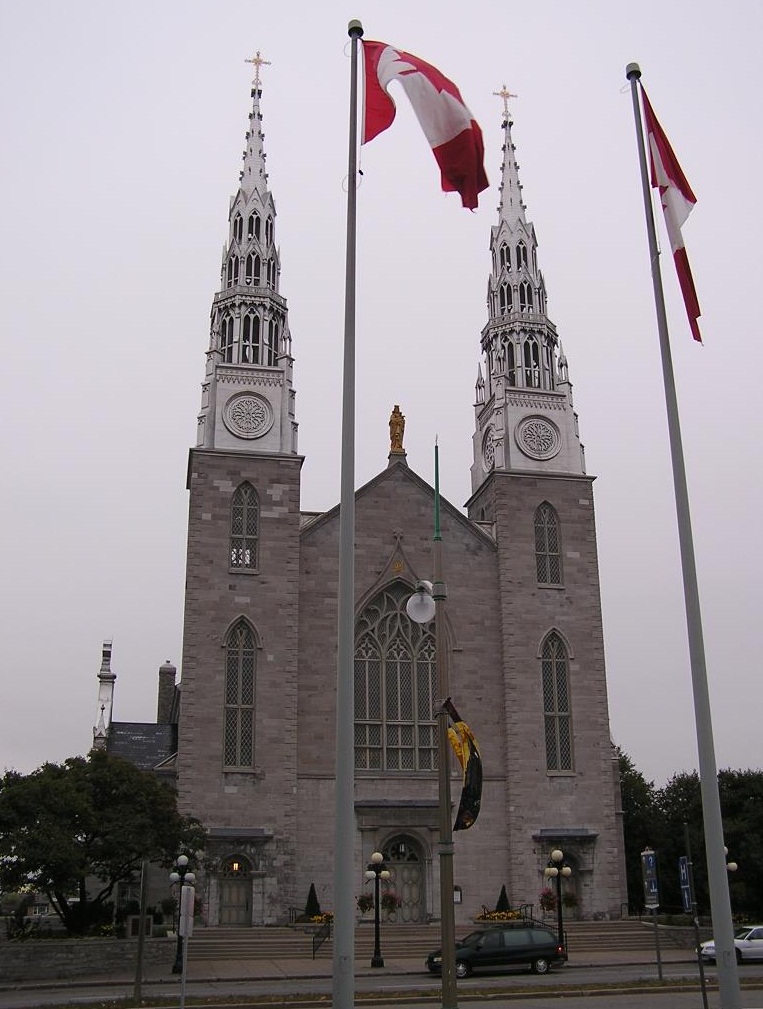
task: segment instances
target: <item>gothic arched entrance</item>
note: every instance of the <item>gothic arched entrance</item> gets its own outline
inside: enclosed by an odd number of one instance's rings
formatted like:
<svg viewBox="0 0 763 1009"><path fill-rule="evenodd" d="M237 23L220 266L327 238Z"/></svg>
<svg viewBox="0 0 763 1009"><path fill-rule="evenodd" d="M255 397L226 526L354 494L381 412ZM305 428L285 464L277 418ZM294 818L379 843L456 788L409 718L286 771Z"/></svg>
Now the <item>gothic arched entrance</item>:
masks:
<svg viewBox="0 0 763 1009"><path fill-rule="evenodd" d="M219 925L224 926L251 926L251 897L252 891L251 864L245 856L238 855L225 858L220 865L219 890Z"/></svg>
<svg viewBox="0 0 763 1009"><path fill-rule="evenodd" d="M390 916L390 921L405 924L417 923L426 921L426 906L424 880L424 860L420 843L414 838L408 835L396 835L386 842L382 849L385 861L390 871L395 892L400 901L400 905L395 913Z"/></svg>

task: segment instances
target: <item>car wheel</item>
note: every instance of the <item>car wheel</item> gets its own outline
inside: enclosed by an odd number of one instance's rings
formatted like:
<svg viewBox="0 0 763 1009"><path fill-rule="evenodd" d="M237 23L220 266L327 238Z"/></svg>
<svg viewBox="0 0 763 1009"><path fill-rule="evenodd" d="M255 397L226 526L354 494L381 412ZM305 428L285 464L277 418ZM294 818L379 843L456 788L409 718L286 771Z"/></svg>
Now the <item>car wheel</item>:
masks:
<svg viewBox="0 0 763 1009"><path fill-rule="evenodd" d="M462 960L458 960L455 969L456 976L459 978L467 978L471 973L471 966L466 962Z"/></svg>
<svg viewBox="0 0 763 1009"><path fill-rule="evenodd" d="M531 969L534 974L542 975L548 973L550 966L549 961L545 958L536 958L531 964Z"/></svg>

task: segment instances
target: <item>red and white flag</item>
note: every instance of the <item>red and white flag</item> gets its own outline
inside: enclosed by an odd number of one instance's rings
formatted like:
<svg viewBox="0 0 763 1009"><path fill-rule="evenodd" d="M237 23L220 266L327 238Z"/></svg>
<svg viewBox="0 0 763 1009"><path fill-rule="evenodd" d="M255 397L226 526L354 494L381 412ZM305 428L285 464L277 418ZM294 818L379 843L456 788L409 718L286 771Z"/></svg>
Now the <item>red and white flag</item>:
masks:
<svg viewBox="0 0 763 1009"><path fill-rule="evenodd" d="M652 188L659 188L669 238L680 285L693 337L697 342L702 342L697 320L701 314L681 230L696 202L696 198L655 115L646 93L642 86L644 113L650 158Z"/></svg>
<svg viewBox="0 0 763 1009"><path fill-rule="evenodd" d="M395 103L388 93L389 84L397 79L405 90L432 149L441 171L443 192L459 192L464 207L475 209L478 204L478 194L489 186L484 169L484 151L481 129L466 106L457 87L437 69L417 57L381 42L363 41L365 72L365 98L362 143L367 143L391 125L395 116Z"/></svg>

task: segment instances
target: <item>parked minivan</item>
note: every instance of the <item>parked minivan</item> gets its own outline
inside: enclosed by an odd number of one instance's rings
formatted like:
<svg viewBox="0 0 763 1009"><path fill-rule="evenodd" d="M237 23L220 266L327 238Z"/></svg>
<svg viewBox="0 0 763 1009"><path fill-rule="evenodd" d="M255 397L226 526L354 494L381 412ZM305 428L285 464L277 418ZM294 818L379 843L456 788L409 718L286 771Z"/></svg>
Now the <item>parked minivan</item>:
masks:
<svg viewBox="0 0 763 1009"><path fill-rule="evenodd" d="M564 947L549 928L517 922L517 925L502 924L475 931L456 943L456 977L467 978L474 970L513 965L525 965L536 974L546 974L552 965L564 963L568 958ZM429 954L426 960L426 967L433 973L442 973L442 953L439 949Z"/></svg>

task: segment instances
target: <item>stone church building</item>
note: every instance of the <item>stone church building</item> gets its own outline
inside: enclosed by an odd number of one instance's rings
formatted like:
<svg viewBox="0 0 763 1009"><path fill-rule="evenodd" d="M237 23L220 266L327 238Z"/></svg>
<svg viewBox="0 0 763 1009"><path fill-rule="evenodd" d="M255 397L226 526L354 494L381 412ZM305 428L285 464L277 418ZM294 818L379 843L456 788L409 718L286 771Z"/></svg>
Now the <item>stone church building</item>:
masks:
<svg viewBox="0 0 763 1009"><path fill-rule="evenodd" d="M242 172L230 210L219 288L213 299L196 446L190 450L187 567L181 680L170 662L160 667L157 723L123 723L112 719L115 679L107 652L101 669L95 743L174 780L181 809L202 819L210 837L198 888L209 926L284 923L293 908L303 909L312 882L324 912L333 909L333 875L339 507L322 514L303 510L294 371L298 340L293 348L276 244L275 206L265 169L259 71L254 80ZM512 904L537 903L551 849L561 848L573 874L563 882L581 918L617 916L626 898L618 765L610 737L591 475L587 476L567 365L555 327L546 314L546 285L538 264L535 230L526 218L505 96L499 212L491 232L487 319L479 340L470 497L463 508L441 501L451 696L480 744L484 773L481 813L475 825L455 835L454 874L457 923L466 924L485 905L493 908L504 883ZM347 867L362 893L370 853L383 852L400 902L400 924L439 918L437 749L434 627L411 622L404 607L419 579L432 578L433 488L408 466L397 414L389 456L379 474L356 491L355 772L355 864ZM452 793L457 806L461 772L453 760Z"/></svg>

